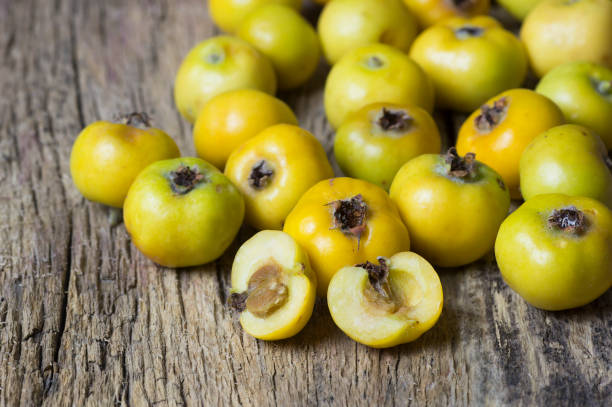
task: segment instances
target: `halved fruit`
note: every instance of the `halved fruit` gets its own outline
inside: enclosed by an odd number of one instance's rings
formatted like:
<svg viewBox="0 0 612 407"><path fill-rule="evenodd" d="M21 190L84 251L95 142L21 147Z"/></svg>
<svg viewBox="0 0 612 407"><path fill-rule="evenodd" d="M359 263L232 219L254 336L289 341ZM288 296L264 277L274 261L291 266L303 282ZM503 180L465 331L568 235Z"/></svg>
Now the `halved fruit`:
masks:
<svg viewBox="0 0 612 407"><path fill-rule="evenodd" d="M231 273L232 294L229 299L229 304L241 313L240 322L244 330L258 339L271 340L285 339L296 334L306 325L312 313L316 294L316 277L310 266L307 255L294 239L284 232L266 230L258 233L241 246L235 257Z"/></svg>
<svg viewBox="0 0 612 407"><path fill-rule="evenodd" d="M379 257L379 266L369 262L351 267L344 267L334 275L329 285L327 296L331 316L338 327L355 341L374 348L385 348L416 340L437 322L443 307L443 293L439 277L433 267L422 257L412 252L401 252L389 258Z"/></svg>

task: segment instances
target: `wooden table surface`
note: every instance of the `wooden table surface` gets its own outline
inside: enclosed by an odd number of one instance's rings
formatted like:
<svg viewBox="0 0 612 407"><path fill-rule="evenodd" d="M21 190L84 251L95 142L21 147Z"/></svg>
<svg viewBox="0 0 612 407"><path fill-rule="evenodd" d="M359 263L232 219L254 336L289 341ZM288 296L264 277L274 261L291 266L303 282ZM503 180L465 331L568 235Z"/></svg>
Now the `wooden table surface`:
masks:
<svg viewBox="0 0 612 407"><path fill-rule="evenodd" d="M226 306L231 262L238 245L254 232L245 228L227 253L213 264L181 270L159 268L136 250L122 225L110 226L107 208L84 200L74 188L69 173L69 153L75 137L87 123L132 111L150 111L156 124L173 136L186 156L194 154L189 124L175 111L172 94L173 78L182 58L196 42L218 33L208 17L204 0L0 0L0 404L5 405L257 405L375 405L611 405L612 292L580 310L552 313L535 310L505 286L491 256L460 270L439 270L445 294L444 309L438 324L417 342L386 350L373 350L352 341L334 326L324 301L318 301L312 319L302 332L290 340L268 343L247 336ZM323 115L322 90L327 69L324 65L303 89L279 95L295 109L302 126L314 133L330 152L332 133ZM450 140L461 118L437 113L438 121ZM313 20L317 10L310 7L307 13Z"/></svg>

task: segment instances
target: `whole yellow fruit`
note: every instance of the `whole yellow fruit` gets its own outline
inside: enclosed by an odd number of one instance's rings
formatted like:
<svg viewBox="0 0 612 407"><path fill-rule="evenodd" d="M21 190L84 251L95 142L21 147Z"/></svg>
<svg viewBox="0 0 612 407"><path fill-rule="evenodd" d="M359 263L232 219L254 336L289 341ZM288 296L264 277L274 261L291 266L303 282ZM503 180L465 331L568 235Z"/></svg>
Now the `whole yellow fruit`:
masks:
<svg viewBox="0 0 612 407"><path fill-rule="evenodd" d="M377 102L416 105L431 113L434 102L434 90L433 85L421 67L406 54L390 46L382 44L371 44L353 50L344 55L338 63L333 66L327 78L324 91L324 100L326 115L333 128L338 128L347 117L365 106Z"/></svg>
<svg viewBox="0 0 612 407"><path fill-rule="evenodd" d="M568 62L588 62L600 64L612 70L612 0L543 0L527 15L521 28L520 37L525 45L531 66L536 75L540 77L555 67Z"/></svg>
<svg viewBox="0 0 612 407"><path fill-rule="evenodd" d="M202 108L210 99L219 94L227 91L244 88L257 89L273 95L276 90L276 77L272 66L267 58L246 42L238 38L227 36L217 36L204 41L193 48L187 55L180 66L175 80L174 91L175 103L179 111L189 122L193 123Z"/></svg>
<svg viewBox="0 0 612 407"><path fill-rule="evenodd" d="M193 129L193 136L197 155L222 170L230 154L244 142L253 137L266 128L276 124L283 123L297 125L298 121L291 109L282 101L266 93L251 89L239 89L217 95L206 104L198 116Z"/></svg>
<svg viewBox="0 0 612 407"><path fill-rule="evenodd" d="M320 49L318 37L313 27L296 11L288 7L276 4L270 4L259 7L247 16L243 21L238 32L238 36L250 43L271 61L276 72L280 89L293 89L305 83L312 75L316 69L320 56Z"/></svg>
<svg viewBox="0 0 612 407"><path fill-rule="evenodd" d="M407 52L417 33L418 28L416 20L400 0L335 0L325 6L318 20L318 31L325 56L330 64L334 64L347 52L360 46L376 43L382 43L390 45Z"/></svg>
<svg viewBox="0 0 612 407"><path fill-rule="evenodd" d="M208 5L210 15L215 23L224 31L230 33L235 33L239 28L240 24L249 13L262 5L269 4L280 4L285 5L299 11L301 4L301 0L209 0Z"/></svg>
<svg viewBox="0 0 612 407"><path fill-rule="evenodd" d="M70 169L72 178L77 188L87 199L107 205L121 208L132 182L141 171L150 164L156 161L180 156L179 150L172 138L160 129L150 127L141 128L126 124L99 121L91 124L81 131L73 145L70 158Z"/></svg>

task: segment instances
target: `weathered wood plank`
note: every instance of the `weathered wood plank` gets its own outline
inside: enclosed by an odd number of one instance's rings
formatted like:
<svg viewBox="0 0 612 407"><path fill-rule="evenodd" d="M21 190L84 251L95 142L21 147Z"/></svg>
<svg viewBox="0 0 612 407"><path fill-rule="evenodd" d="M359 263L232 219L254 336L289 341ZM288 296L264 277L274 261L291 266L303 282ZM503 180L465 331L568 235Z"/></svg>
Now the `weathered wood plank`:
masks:
<svg viewBox="0 0 612 407"><path fill-rule="evenodd" d="M372 350L352 342L335 327L323 301L318 302L311 322L296 338L276 343L259 342L244 334L225 306L231 262L238 245L253 233L245 228L229 251L214 264L183 270L163 269L152 264L133 247L122 225L110 227L106 208L85 201L73 187L67 167L71 144L82 127L89 122L132 110L152 111L155 123L174 136L184 154L193 154L189 127L178 115L172 101L172 79L183 56L196 42L217 32L207 16L204 0L79 1L0 0L0 183L0 404L7 405L279 405L500 405L611 405L612 373L609 349L612 344L612 296L610 292L591 305L571 312L547 313L529 307L503 284L491 256L461 270L440 270L445 294L445 307L439 323L418 342L387 350ZM332 133L324 118L321 93L327 70L323 65L304 89L280 95L295 109L303 126L313 132L331 153ZM438 121L450 138L459 120L439 114ZM316 8L309 8L308 15L316 16Z"/></svg>

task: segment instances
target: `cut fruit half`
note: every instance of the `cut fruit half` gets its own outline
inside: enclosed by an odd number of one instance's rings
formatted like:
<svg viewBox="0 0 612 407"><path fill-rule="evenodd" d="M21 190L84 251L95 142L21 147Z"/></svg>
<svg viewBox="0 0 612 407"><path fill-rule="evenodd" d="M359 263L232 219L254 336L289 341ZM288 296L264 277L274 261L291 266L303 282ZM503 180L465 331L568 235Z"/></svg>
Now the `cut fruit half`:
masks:
<svg viewBox="0 0 612 407"><path fill-rule="evenodd" d="M312 313L316 294L316 277L311 268L306 254L294 239L284 232L266 230L258 233L242 245L236 254L231 273L232 293L229 299L229 304L240 313L240 322L244 330L258 339L271 340L285 339L296 334L306 325Z"/></svg>
<svg viewBox="0 0 612 407"><path fill-rule="evenodd" d="M344 267L333 276L329 286L327 295L330 312L336 325L351 338L358 342L371 347L384 348L413 341L419 337L437 322L443 307L443 295L440 280L434 268L422 257L412 252L401 252L388 259L379 257L379 265L367 263L351 267Z"/></svg>

